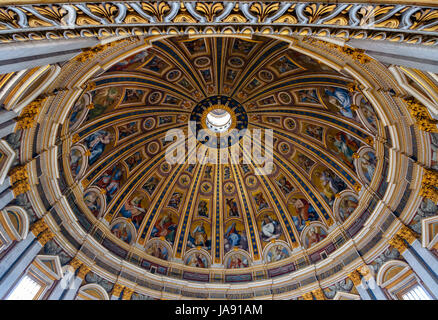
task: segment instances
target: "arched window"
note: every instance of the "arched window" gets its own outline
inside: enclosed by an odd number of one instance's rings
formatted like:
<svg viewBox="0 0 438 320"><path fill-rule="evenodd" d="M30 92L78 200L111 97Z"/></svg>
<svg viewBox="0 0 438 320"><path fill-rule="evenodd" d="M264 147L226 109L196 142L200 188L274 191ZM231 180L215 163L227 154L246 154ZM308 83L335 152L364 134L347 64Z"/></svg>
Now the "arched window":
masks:
<svg viewBox="0 0 438 320"><path fill-rule="evenodd" d="M377 284L383 289L387 291L394 300L431 300L432 298L425 287L424 288L421 282L411 268L406 262L398 260L392 260L383 264L377 275Z"/></svg>

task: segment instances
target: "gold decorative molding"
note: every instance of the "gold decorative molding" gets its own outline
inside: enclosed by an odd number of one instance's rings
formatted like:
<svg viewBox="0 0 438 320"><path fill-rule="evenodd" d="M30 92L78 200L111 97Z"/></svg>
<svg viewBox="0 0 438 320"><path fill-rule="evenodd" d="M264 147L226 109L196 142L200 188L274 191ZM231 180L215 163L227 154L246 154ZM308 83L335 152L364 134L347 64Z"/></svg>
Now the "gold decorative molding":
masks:
<svg viewBox="0 0 438 320"><path fill-rule="evenodd" d="M326 300L326 298L322 289L320 288L312 291L314 297L318 300Z"/></svg>
<svg viewBox="0 0 438 320"><path fill-rule="evenodd" d="M438 121L432 118L426 106L417 101L413 98L408 98L410 99L405 99L409 111L412 117L414 118L419 129L428 132L433 132L438 133L438 126L437 128Z"/></svg>
<svg viewBox="0 0 438 320"><path fill-rule="evenodd" d="M46 223L43 219L39 219L31 225L30 229L32 233L36 236L37 236L42 232L47 229L48 229L48 227Z"/></svg>
<svg viewBox="0 0 438 320"><path fill-rule="evenodd" d="M353 282L354 286L357 286L361 284L361 277L360 273L356 270L352 272L347 276Z"/></svg>
<svg viewBox="0 0 438 320"><path fill-rule="evenodd" d="M306 292L308 293L304 293L302 296L304 300L313 300L313 297L312 292Z"/></svg>
<svg viewBox="0 0 438 320"><path fill-rule="evenodd" d="M17 118L17 129L28 129L32 127L35 122L38 115L43 105L47 99L47 97L43 97L45 98L38 98L33 101L22 110L21 114Z"/></svg>
<svg viewBox="0 0 438 320"><path fill-rule="evenodd" d="M438 186L438 172L437 170L424 168L424 173L422 181L424 185L425 184L430 185L436 187Z"/></svg>
<svg viewBox="0 0 438 320"><path fill-rule="evenodd" d="M48 241L49 241L54 238L55 234L51 231L52 230L46 229L39 235L38 240L43 247Z"/></svg>
<svg viewBox="0 0 438 320"><path fill-rule="evenodd" d="M424 169L424 174L422 180L422 185L420 191L420 196L427 198L431 200L435 203L437 203L438 201L438 171L431 169Z"/></svg>
<svg viewBox="0 0 438 320"><path fill-rule="evenodd" d="M105 50L118 44L124 41L124 39L120 39L103 45L99 45L83 51L84 52L75 57L75 60L81 62L85 62L92 59L93 58L100 53L105 51Z"/></svg>
<svg viewBox="0 0 438 320"><path fill-rule="evenodd" d="M80 260L75 257L70 261L69 265L76 271L82 264L82 262Z"/></svg>
<svg viewBox="0 0 438 320"><path fill-rule="evenodd" d="M30 186L28 182L29 181L19 181L19 182L15 184L12 188L12 189L14 196L15 197L16 197L29 191L30 190Z"/></svg>
<svg viewBox="0 0 438 320"><path fill-rule="evenodd" d="M122 298L122 300L131 300L131 298L134 292L134 290L130 288L126 287L125 287Z"/></svg>
<svg viewBox="0 0 438 320"><path fill-rule="evenodd" d="M29 180L28 179L28 175L26 167L26 165L19 165L21 166L14 167L9 173L10 180L11 184L13 184L19 181Z"/></svg>
<svg viewBox="0 0 438 320"><path fill-rule="evenodd" d="M84 91L85 92L91 91L95 89L96 89L96 83L94 81L90 81L86 83L86 84L82 86L82 88ZM94 108L94 105L93 106Z"/></svg>
<svg viewBox="0 0 438 320"><path fill-rule="evenodd" d="M124 286L116 283L117 284L114 284L112 291L112 295L116 297L119 297L121 293L121 292L124 288Z"/></svg>
<svg viewBox="0 0 438 320"><path fill-rule="evenodd" d="M16 42L20 41L93 37L102 38L116 36L168 34L172 32L177 34L210 33L256 33L261 31L272 34L294 34L322 36L344 39L369 39L375 41L387 41L431 45L437 44L435 19L438 11L433 0L414 2L387 0L379 0L377 5L365 5L366 1L341 1L334 3L319 0L296 3L287 1L261 2L247 2L245 6L228 1L205 2L201 1L186 2L170 1L158 1L137 3L132 1L125 1L118 3L106 3L79 1L64 3L54 3L49 6L31 0L27 2L0 1L0 28L3 32L0 37L0 42ZM360 51L346 49L346 53L361 61L367 61L367 57ZM77 58L81 62L101 51L88 51ZM400 6L396 11L395 4Z"/></svg>
<svg viewBox="0 0 438 320"><path fill-rule="evenodd" d="M400 235L395 235L389 242L389 244L399 251L401 255L408 247L408 246L404 239L399 236Z"/></svg>
<svg viewBox="0 0 438 320"><path fill-rule="evenodd" d="M81 137L80 138L79 133L78 135L77 133L73 135L72 138L72 144L74 144L80 141Z"/></svg>
<svg viewBox="0 0 438 320"><path fill-rule="evenodd" d="M79 269L78 274L77 276L83 279L84 279L87 273L90 272L90 268L87 266L83 264L82 264Z"/></svg>
<svg viewBox="0 0 438 320"><path fill-rule="evenodd" d="M401 229L397 232L397 235L404 239L410 244L412 244L417 238L417 234L409 228L407 226L403 225Z"/></svg>

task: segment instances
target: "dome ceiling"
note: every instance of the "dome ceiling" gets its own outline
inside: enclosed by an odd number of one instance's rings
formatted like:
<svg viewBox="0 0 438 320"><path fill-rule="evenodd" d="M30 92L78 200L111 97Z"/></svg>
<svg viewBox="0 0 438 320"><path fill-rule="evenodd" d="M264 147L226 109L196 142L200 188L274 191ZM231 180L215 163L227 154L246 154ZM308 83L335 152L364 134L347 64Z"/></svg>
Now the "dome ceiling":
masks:
<svg viewBox="0 0 438 320"><path fill-rule="evenodd" d="M353 79L290 47L289 43L271 38L257 37L250 39L223 37L191 39L184 37L172 37L153 42L151 48L130 54L94 79L96 86L85 92L77 99L62 128L61 135L74 134L74 143L65 147L62 158L63 178L73 191L70 203L88 219L80 224L91 230L90 222L99 226L101 244L124 259L129 259L133 250L142 259L141 266L147 269L154 267L191 270L195 281L203 278L201 269L209 268L240 269L250 270L258 265L274 265L278 273L291 271L292 254L299 254L301 261L317 262L336 249L336 237L367 208L372 198L363 195L363 189L378 184L385 173L379 152L374 149L374 138L379 131L380 121L373 106L355 87ZM169 129L181 129L188 136L188 121L195 121L196 132L203 128L227 133L234 129L273 129L273 166L271 174L260 175L260 169L252 160L235 164L188 162L169 164L166 160L166 150L173 142L164 140ZM241 160L250 158L250 152L240 139ZM228 151L225 138L219 150ZM244 281L246 274L241 272L237 281ZM189 149L186 157L195 151Z"/></svg>

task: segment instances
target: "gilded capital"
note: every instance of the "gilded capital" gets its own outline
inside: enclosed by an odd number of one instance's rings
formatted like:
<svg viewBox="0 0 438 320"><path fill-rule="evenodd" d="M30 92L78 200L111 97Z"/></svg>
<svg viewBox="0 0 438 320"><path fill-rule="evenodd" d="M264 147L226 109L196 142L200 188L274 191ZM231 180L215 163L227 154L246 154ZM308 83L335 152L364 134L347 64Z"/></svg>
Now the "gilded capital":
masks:
<svg viewBox="0 0 438 320"><path fill-rule="evenodd" d="M17 182L18 181L27 181L28 177L28 174L26 169L26 165L22 165L14 168L9 172L9 175L11 184L13 184Z"/></svg>
<svg viewBox="0 0 438 320"><path fill-rule="evenodd" d="M401 229L397 232L397 235L404 239L410 244L412 244L417 238L417 234L409 228L407 226L403 225Z"/></svg>
<svg viewBox="0 0 438 320"><path fill-rule="evenodd" d="M313 297L312 292L306 292L308 293L304 293L302 296L304 300L313 300Z"/></svg>
<svg viewBox="0 0 438 320"><path fill-rule="evenodd" d="M42 232L47 229L48 229L48 227L46 223L43 219L40 219L33 223L30 228L31 232L36 236L37 236Z"/></svg>
<svg viewBox="0 0 438 320"><path fill-rule="evenodd" d="M52 230L46 229L39 235L38 240L43 246L49 241L54 238L55 234L51 231Z"/></svg>
<svg viewBox="0 0 438 320"><path fill-rule="evenodd" d="M363 276L366 281L370 280L373 276L372 272L369 266L365 264L363 265L356 270Z"/></svg>
<svg viewBox="0 0 438 320"><path fill-rule="evenodd" d="M357 286L361 284L361 277L360 273L356 270L352 272L348 275L348 278L352 281L355 286Z"/></svg>
<svg viewBox="0 0 438 320"><path fill-rule="evenodd" d="M431 200L435 203L437 203L438 201L438 189L435 187L428 184L423 183L419 193L420 196L427 198Z"/></svg>
<svg viewBox="0 0 438 320"><path fill-rule="evenodd" d="M389 242L389 244L399 251L401 255L408 247L407 243L401 237L397 235L395 235Z"/></svg>
<svg viewBox="0 0 438 320"><path fill-rule="evenodd" d="M27 180L22 180L13 185L12 190L13 193L16 198L17 196L25 193L30 190L30 186Z"/></svg>
<svg viewBox="0 0 438 320"><path fill-rule="evenodd" d="M70 261L69 265L76 271L82 264L82 262L80 260L75 257Z"/></svg>
<svg viewBox="0 0 438 320"><path fill-rule="evenodd" d="M80 278L84 279L87 273L90 272L90 268L83 264L82 264L79 269L78 273L78 277L80 277Z"/></svg>
<svg viewBox="0 0 438 320"><path fill-rule="evenodd" d="M124 300L131 300L131 298L134 292L134 290L130 288L126 287L125 287L122 298Z"/></svg>
<svg viewBox="0 0 438 320"><path fill-rule="evenodd" d="M113 288L112 293L113 296L118 297L120 296L122 289L123 291L124 286L116 283Z"/></svg>
<svg viewBox="0 0 438 320"><path fill-rule="evenodd" d="M45 98L38 98L25 107L21 113L19 117L17 117L17 128L20 129L27 129L32 127L36 120L36 118L40 111L42 107L42 106L47 99L47 97L43 97Z"/></svg>
<svg viewBox="0 0 438 320"><path fill-rule="evenodd" d="M433 186L437 186L438 184L438 171L433 169L428 168L424 168L424 173L422 181L425 185L426 184Z"/></svg>
<svg viewBox="0 0 438 320"><path fill-rule="evenodd" d="M318 289L317 289L313 291L312 292L314 297L318 300L326 300L326 298L322 289L320 288Z"/></svg>
<svg viewBox="0 0 438 320"><path fill-rule="evenodd" d="M413 98L404 99L407 104L409 111L411 115L415 120L416 124L420 130L428 132L438 132L438 128L437 125L438 121L432 118L426 106L417 101Z"/></svg>

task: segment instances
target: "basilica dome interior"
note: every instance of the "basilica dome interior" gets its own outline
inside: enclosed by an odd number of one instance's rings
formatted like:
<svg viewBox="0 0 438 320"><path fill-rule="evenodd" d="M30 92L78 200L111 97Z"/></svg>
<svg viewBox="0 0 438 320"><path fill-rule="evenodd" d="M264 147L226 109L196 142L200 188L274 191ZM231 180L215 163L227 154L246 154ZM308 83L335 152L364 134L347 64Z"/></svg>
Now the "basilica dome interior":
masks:
<svg viewBox="0 0 438 320"><path fill-rule="evenodd" d="M0 5L0 67L0 299L101 300L196 299L369 300L438 299L438 78L437 74L438 12L433 3L379 4L373 6L376 29L366 30L367 6L343 2L325 7L320 3L296 2L124 2L118 3L32 4L22 3Z"/></svg>

